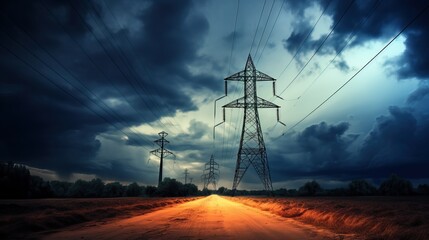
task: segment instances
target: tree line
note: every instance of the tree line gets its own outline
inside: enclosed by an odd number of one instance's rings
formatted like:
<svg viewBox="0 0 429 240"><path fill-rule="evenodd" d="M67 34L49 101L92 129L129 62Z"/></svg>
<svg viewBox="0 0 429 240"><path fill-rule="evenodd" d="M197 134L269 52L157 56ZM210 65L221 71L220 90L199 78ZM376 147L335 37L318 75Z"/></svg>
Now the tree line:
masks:
<svg viewBox="0 0 429 240"><path fill-rule="evenodd" d="M141 186L134 182L128 185L124 185L119 182L114 182L104 183L101 179L97 178L88 181L79 179L73 183L64 181L46 181L38 176L32 176L29 170L23 165L11 163L0 163L0 198L79 198L121 197L136 197L141 196L158 197L172 197L201 195L203 191L199 191L196 185L190 183L184 184L174 179L165 178L158 187L152 186Z"/></svg>
<svg viewBox="0 0 429 240"><path fill-rule="evenodd" d="M232 190L222 187L214 191L206 189L199 190L197 186L190 183L184 184L175 179L165 178L158 187L152 186L141 186L134 182L125 186L119 182L113 182L105 183L99 178L93 179L89 181L79 179L73 183L64 181L46 181L38 176L32 176L29 171L24 165L10 163L0 163L0 198L89 198L112 197L136 197L140 196L159 197L202 196L214 193L222 195L232 195ZM315 180L307 182L298 189L288 189L282 188L278 189L273 192L273 196L372 196L379 195L398 196L421 195L429 195L429 184L421 184L414 188L411 182L396 175L391 175L389 178L382 182L378 188L367 181L362 179L351 181L346 188L327 189L323 189L319 183ZM267 192L263 190L237 190L235 195L267 195Z"/></svg>
<svg viewBox="0 0 429 240"><path fill-rule="evenodd" d="M282 188L274 190L273 195L276 196L292 196L290 197L299 196L411 196L422 195L429 196L429 184L419 184L415 189L410 181L402 178L394 174L392 174L389 178L383 181L378 188L373 185L366 180L363 179L353 180L345 188L325 189L315 180L307 182L304 185L297 189L290 189ZM260 190L237 190L235 195L239 196L252 195L267 195L266 191ZM233 191L224 187L220 187L217 191L218 194L225 195L231 195Z"/></svg>

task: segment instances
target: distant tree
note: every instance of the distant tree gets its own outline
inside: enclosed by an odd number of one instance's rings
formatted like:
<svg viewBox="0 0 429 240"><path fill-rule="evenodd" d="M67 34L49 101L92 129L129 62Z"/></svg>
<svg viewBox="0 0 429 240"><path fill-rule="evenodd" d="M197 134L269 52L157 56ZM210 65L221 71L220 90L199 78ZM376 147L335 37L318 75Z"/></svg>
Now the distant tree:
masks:
<svg viewBox="0 0 429 240"><path fill-rule="evenodd" d="M222 186L223 187L219 187L217 191L217 194L222 195L227 191L227 188L226 188Z"/></svg>
<svg viewBox="0 0 429 240"><path fill-rule="evenodd" d="M348 189L342 188L335 188L333 189L325 190L325 194L329 196L346 196L350 195L350 191Z"/></svg>
<svg viewBox="0 0 429 240"><path fill-rule="evenodd" d="M30 181L30 185L28 195L29 198L46 198L54 196L49 183L49 182L44 181L41 177L37 176L31 176Z"/></svg>
<svg viewBox="0 0 429 240"><path fill-rule="evenodd" d="M73 183L61 181L50 181L49 184L52 191L54 197L65 197L69 196L67 194L69 189L73 184Z"/></svg>
<svg viewBox="0 0 429 240"><path fill-rule="evenodd" d="M285 188L282 188L275 190L274 193L275 196L287 196L289 195L287 189Z"/></svg>
<svg viewBox="0 0 429 240"><path fill-rule="evenodd" d="M365 180L361 179L359 180L353 180L349 185L349 189L350 195L357 196L365 196L372 195L376 194L377 189Z"/></svg>
<svg viewBox="0 0 429 240"><path fill-rule="evenodd" d="M105 197L121 197L124 195L125 189L125 188L121 183L117 182L110 182L112 183L108 183L104 186L102 196Z"/></svg>
<svg viewBox="0 0 429 240"><path fill-rule="evenodd" d="M420 195L429 195L429 185L427 184L419 184L417 188L417 193Z"/></svg>
<svg viewBox="0 0 429 240"><path fill-rule="evenodd" d="M79 198L84 197L88 197L89 182L84 180L79 179L68 189L67 196L71 197L75 197Z"/></svg>
<svg viewBox="0 0 429 240"><path fill-rule="evenodd" d="M157 187L153 186L146 186L145 191L145 193L146 195L151 197L156 195L157 189Z"/></svg>
<svg viewBox="0 0 429 240"><path fill-rule="evenodd" d="M88 193L87 197L102 197L105 185L101 179L99 178L95 178L97 179L93 179L89 182L89 186Z"/></svg>
<svg viewBox="0 0 429 240"><path fill-rule="evenodd" d="M179 195L184 196L194 196L198 194L198 187L195 185L191 183L187 183L189 184L184 184L182 188L181 194Z"/></svg>
<svg viewBox="0 0 429 240"><path fill-rule="evenodd" d="M400 195L411 195L413 192L413 187L410 181L407 180L399 177L394 174L390 176L390 178L381 183L379 190L379 192L383 195L399 196Z"/></svg>
<svg viewBox="0 0 429 240"><path fill-rule="evenodd" d="M295 189L289 189L288 192L289 196L296 196L298 193L299 192Z"/></svg>
<svg viewBox="0 0 429 240"><path fill-rule="evenodd" d="M142 187L141 187L135 182L132 183L127 186L126 192L126 196L131 197L136 197L141 195L142 193Z"/></svg>
<svg viewBox="0 0 429 240"><path fill-rule="evenodd" d="M3 162L0 165L0 198L24 198L28 197L28 193L30 188L31 180L30 172L24 165L16 164L12 162L7 163Z"/></svg>
<svg viewBox="0 0 429 240"><path fill-rule="evenodd" d="M313 196L317 194L315 193L320 193L322 190L321 186L314 180L313 181L305 183L302 187L300 187L298 192L299 192L300 195L309 196Z"/></svg>
<svg viewBox="0 0 429 240"><path fill-rule="evenodd" d="M205 188L201 190L200 195L203 196L207 196L211 195L211 191L207 188Z"/></svg>
<svg viewBox="0 0 429 240"><path fill-rule="evenodd" d="M172 197L181 196L181 191L183 187L183 184L175 179L168 178L164 178L164 179L159 185L157 191L157 195L164 197Z"/></svg>

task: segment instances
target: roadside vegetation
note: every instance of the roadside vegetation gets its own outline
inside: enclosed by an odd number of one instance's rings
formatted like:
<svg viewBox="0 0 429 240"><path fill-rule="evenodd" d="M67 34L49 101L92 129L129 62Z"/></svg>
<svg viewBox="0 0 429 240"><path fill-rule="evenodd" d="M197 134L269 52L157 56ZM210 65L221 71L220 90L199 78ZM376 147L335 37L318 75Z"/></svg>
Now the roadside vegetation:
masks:
<svg viewBox="0 0 429 240"><path fill-rule="evenodd" d="M98 178L88 181L80 179L74 182L58 181L46 181L40 177L30 175L30 171L25 166L12 163L0 163L0 190L0 198L5 199L22 199L45 198L105 198L128 197L174 197L191 196L208 195L207 191L198 190L197 186L191 183L183 184L175 179L165 178L158 187L152 186L142 186L135 182L125 185L119 182L112 182L106 183Z"/></svg>

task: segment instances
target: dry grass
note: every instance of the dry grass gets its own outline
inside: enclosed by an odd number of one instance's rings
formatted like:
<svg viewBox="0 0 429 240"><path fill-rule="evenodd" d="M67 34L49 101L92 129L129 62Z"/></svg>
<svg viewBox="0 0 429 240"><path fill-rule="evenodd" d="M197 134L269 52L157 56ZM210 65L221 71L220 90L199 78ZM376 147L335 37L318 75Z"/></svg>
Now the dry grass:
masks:
<svg viewBox="0 0 429 240"><path fill-rule="evenodd" d="M143 214L154 210L154 209L190 201L198 199L198 197L188 198L119 198L97 199L53 199L19 200L0 200L0 239L19 239L32 238L33 233L49 231L62 228L76 224L92 221L104 221L113 218L124 218Z"/></svg>
<svg viewBox="0 0 429 240"><path fill-rule="evenodd" d="M302 198L278 198L256 197L228 197L228 199L235 201L289 218L320 227L329 229L337 233L348 234L356 234L364 239L400 239L425 240L429 239L429 198L425 197L328 197Z"/></svg>

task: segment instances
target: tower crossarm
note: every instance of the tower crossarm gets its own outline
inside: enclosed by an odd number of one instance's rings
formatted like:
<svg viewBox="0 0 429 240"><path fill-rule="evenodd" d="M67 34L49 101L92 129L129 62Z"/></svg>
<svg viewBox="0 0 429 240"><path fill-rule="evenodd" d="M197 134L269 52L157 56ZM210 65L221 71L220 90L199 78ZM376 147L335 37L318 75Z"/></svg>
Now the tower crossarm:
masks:
<svg viewBox="0 0 429 240"><path fill-rule="evenodd" d="M258 81L273 81L277 80L268 75L260 71L256 70L252 59L251 58L250 53L248 59L246 63L245 69L230 76L224 79L224 80L231 81L247 81L250 75L251 77L252 75L253 80Z"/></svg>
<svg viewBox="0 0 429 240"><path fill-rule="evenodd" d="M248 76L247 70L243 70L228 77L223 80L232 81L245 81L245 80ZM275 81L277 80L268 75L264 73L257 70L255 70L255 77L256 81ZM247 75L245 74L247 73Z"/></svg>
<svg viewBox="0 0 429 240"><path fill-rule="evenodd" d="M281 107L271 102L257 96L256 103L252 102L245 102L245 98L243 97L238 99L237 99L221 107L226 108L243 108L247 107L252 108L256 106L258 108L279 108Z"/></svg>

